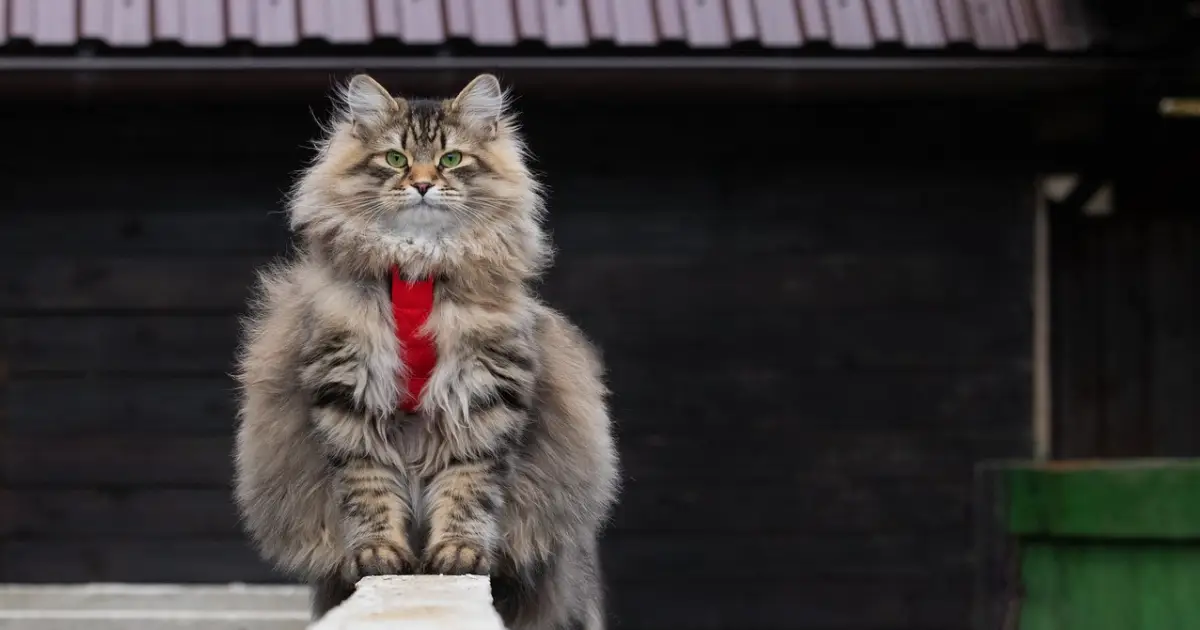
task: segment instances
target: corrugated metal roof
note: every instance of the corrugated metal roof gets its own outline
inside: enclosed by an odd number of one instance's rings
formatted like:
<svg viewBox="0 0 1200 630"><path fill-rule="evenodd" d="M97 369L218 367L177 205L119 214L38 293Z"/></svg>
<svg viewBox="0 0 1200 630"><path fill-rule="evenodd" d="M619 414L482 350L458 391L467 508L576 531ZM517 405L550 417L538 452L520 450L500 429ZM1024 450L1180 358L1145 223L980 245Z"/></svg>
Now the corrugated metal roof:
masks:
<svg viewBox="0 0 1200 630"><path fill-rule="evenodd" d="M386 41L425 46L461 41L489 49L541 44L550 49L616 48L628 53L673 43L708 52L731 48L766 51L822 48L826 51L939 50L950 48L994 52L1025 50L1078 52L1091 46L1098 35L1089 25L1080 0L0 0L0 53L25 41L37 47L67 47L89 41L123 49L146 49L160 43L199 48L219 48L228 44L247 43L265 48L291 47L310 40L357 47Z"/></svg>

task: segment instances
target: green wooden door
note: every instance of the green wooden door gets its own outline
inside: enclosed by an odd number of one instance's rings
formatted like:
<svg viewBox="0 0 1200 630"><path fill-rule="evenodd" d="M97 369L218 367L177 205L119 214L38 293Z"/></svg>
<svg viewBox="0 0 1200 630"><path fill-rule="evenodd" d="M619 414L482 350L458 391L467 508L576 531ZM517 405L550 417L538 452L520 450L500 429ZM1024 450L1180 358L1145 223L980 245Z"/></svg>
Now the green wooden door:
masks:
<svg viewBox="0 0 1200 630"><path fill-rule="evenodd" d="M1019 630L1200 630L1200 460L1121 460L1099 462L1014 465L1002 472L1008 531L1019 559L1020 603L1017 617Z"/></svg>

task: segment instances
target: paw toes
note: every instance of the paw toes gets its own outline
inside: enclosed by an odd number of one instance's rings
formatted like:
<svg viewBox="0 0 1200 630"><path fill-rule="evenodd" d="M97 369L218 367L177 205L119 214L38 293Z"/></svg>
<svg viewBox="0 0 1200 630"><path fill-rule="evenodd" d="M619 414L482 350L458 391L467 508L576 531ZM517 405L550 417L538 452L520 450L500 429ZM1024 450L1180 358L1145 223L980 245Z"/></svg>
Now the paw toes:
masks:
<svg viewBox="0 0 1200 630"><path fill-rule="evenodd" d="M480 547L466 543L448 542L439 545L433 549L427 565L431 573L451 575L474 574L487 574L490 567L490 563L485 553Z"/></svg>
<svg viewBox="0 0 1200 630"><path fill-rule="evenodd" d="M414 567L411 554L405 549L393 543L386 541L373 541L357 548L354 552L352 557L354 570L357 576L384 575L402 574L411 572Z"/></svg>

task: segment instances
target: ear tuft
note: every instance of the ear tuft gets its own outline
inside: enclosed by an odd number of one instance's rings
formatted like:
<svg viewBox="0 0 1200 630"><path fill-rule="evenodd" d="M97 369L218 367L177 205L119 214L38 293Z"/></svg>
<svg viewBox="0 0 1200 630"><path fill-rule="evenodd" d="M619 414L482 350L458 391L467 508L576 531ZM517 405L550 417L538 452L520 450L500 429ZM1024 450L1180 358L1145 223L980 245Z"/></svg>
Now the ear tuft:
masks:
<svg viewBox="0 0 1200 630"><path fill-rule="evenodd" d="M506 95L498 79L492 74L481 74L467 84L453 101L452 107L467 124L479 127L490 132L494 132L507 105Z"/></svg>
<svg viewBox="0 0 1200 630"><path fill-rule="evenodd" d="M361 124L369 128L376 128L385 123L399 108L395 100L386 89L367 74L360 74L353 77L343 91L342 98L350 116L356 124Z"/></svg>

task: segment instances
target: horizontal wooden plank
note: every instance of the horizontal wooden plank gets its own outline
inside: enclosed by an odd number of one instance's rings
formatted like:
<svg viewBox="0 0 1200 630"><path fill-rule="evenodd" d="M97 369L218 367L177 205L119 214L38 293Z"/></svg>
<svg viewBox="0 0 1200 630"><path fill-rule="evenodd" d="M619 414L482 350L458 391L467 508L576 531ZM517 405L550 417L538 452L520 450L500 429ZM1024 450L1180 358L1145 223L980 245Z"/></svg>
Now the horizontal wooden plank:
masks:
<svg viewBox="0 0 1200 630"><path fill-rule="evenodd" d="M969 575L960 571L918 578L911 576L829 576L808 580L725 580L718 578L701 581L681 579L682 573L653 582L611 583L606 593L610 616L620 627L638 630L660 630L666 628L687 628L691 630L726 630L732 628L752 630L793 630L797 628L853 630L919 628L955 629L968 627L970 610ZM693 550L696 556L723 557L730 563L739 560L710 549L724 544L709 542ZM774 553L770 551L746 561L763 566L773 563Z"/></svg>
<svg viewBox="0 0 1200 630"><path fill-rule="evenodd" d="M53 104L46 100L34 106L15 105L6 112L21 111L32 120L59 119L58 126L28 125L45 129L40 134L30 129L13 129L10 146L22 152L23 160L12 164L12 172L30 185L12 188L8 200L37 200L33 193L40 190L54 201L71 198L65 191L39 187L47 183L71 190L81 190L75 186L96 186L73 198L82 208L111 203L118 198L113 194L125 190L127 204L142 205L139 188L146 187L149 200L165 202L161 209L193 206L199 200L220 198L227 184L232 196L242 189L275 191L270 209L278 208L294 175L311 153L306 143L320 133L312 113L328 104L320 102L264 106L241 99L235 102L211 93L175 101L152 115L130 116L126 105L63 101ZM115 9L105 20L109 33L103 37L113 45L143 45L135 41L148 36L149 15L143 11L130 14L124 9L131 2L147 3L151 0L112 0L106 5ZM57 176L40 165L60 154L55 148L63 143L78 146L94 146L103 142L113 143L105 158L86 169L71 169ZM179 131L179 120L188 120L187 147L176 150L146 151L147 144ZM228 27L231 41L246 39L234 29L241 27L243 3L266 2L270 0L229 0ZM186 186L173 202L160 191L172 184ZM249 28L258 26L251 6ZM245 37L255 37L252 29Z"/></svg>
<svg viewBox="0 0 1200 630"><path fill-rule="evenodd" d="M636 368L609 370L613 409L627 435L653 434L669 431L707 431L714 435L735 426L757 434L817 435L827 431L867 431L885 429L900 431L948 433L986 431L1013 423L1027 415L1030 395L1028 370L892 371L830 371L801 373L733 366L705 371L651 364Z"/></svg>
<svg viewBox="0 0 1200 630"><path fill-rule="evenodd" d="M842 476L864 479L912 477L930 479L966 479L979 459L1028 457L1031 447L1028 436L1014 436L1012 431L946 433L933 431L867 430L836 432L806 432L744 434L737 429L738 416L731 413L731 424L723 431L698 431L682 436L678 431L642 432L634 433L622 429L619 435L622 464L626 477L637 482L664 479L687 480L695 482L728 477L733 469L741 481L795 481ZM797 414L792 421L803 423L803 415ZM654 418L643 418L640 423L652 422ZM714 452L714 444L721 444L720 449Z"/></svg>
<svg viewBox="0 0 1200 630"><path fill-rule="evenodd" d="M850 474L863 479L886 477L966 478L978 459L1029 456L1029 436L1014 436L1012 431L920 432L897 430L792 432L787 440L784 433L751 433L737 430L739 415L731 412L729 425L722 429L681 433L677 430L631 432L620 430L619 445L626 477L636 480L663 479L709 480L728 477L734 469L739 480L785 482ZM0 482L14 486L33 485L84 486L88 485L141 486L184 484L227 484L232 478L231 456L233 447L229 436L148 437L112 434L80 437L33 435L0 435ZM722 466L714 467L713 443L722 443ZM644 417L637 422L653 422L654 417Z"/></svg>
<svg viewBox="0 0 1200 630"><path fill-rule="evenodd" d="M714 361L747 366L760 362L786 366L785 370L795 373L829 369L915 369L974 368L1028 363L1030 331L1028 306L978 304L972 307L866 308L830 312L789 303L764 287L763 293L709 306L701 292L668 291L675 299L640 299L621 291L607 304L622 304L618 313L597 303L582 303L571 298L557 301L602 349L610 362L624 370L643 360L683 367Z"/></svg>
<svg viewBox="0 0 1200 630"><path fill-rule="evenodd" d="M0 271L0 311L69 310L187 309L235 311L243 308L255 278L255 269L269 261L267 257L159 258L98 258L80 259L47 257L32 260L19 266L7 266L8 271Z"/></svg>
<svg viewBox="0 0 1200 630"><path fill-rule="evenodd" d="M223 485L232 481L231 461L233 445L229 435L217 437L147 438L103 436L71 437L28 437L0 435L0 485L16 486L38 484L83 487L98 485L117 485L140 486L194 484Z"/></svg>
<svg viewBox="0 0 1200 630"><path fill-rule="evenodd" d="M207 208L190 211L114 210L11 212L0 213L0 251L7 258L64 254L79 256L83 254L115 255L128 254L150 254L184 256L198 254L239 254L272 255L286 251L290 240L285 216L249 202L233 211L227 211L229 204L241 206L232 195L220 200L221 212Z"/></svg>
<svg viewBox="0 0 1200 630"><path fill-rule="evenodd" d="M0 521L0 537L139 539L144 538L237 538L243 535L229 488L207 489L168 489L128 490L93 489L67 490L38 489L19 491L0 489L0 512L7 516Z"/></svg>
<svg viewBox="0 0 1200 630"><path fill-rule="evenodd" d="M170 583L283 582L287 580L260 560L245 540L238 538L219 538L163 541L147 540L109 541L53 540L0 540L0 582L59 583L84 582L166 582Z"/></svg>
<svg viewBox="0 0 1200 630"><path fill-rule="evenodd" d="M163 379L133 378L55 378L11 381L3 394L6 415L5 428L12 435L70 436L82 434L99 435L115 432L152 436L227 435L234 429L236 384L227 376L209 376Z"/></svg>
<svg viewBox="0 0 1200 630"><path fill-rule="evenodd" d="M6 341L5 353L10 374L17 378L27 372L87 372L93 375L108 372L140 372L160 375L173 373L228 372L234 363L240 328L238 315L132 316L112 315L0 317L0 338Z"/></svg>
<svg viewBox="0 0 1200 630"><path fill-rule="evenodd" d="M935 169L910 173L854 172L809 166L779 177L758 173L759 183L753 187L725 186L722 179L700 180L686 174L657 176L568 176L551 182L549 226L562 260L597 254L657 253L704 254L740 258L728 264L746 264L741 256L753 256L761 270L763 258L787 254L884 252L929 253L957 256L999 257L1006 263L1019 263L1029 258L1033 204L1029 177L1001 173L988 177L967 173L940 172ZM637 197L614 205L610 193L614 190L638 190Z"/></svg>
<svg viewBox="0 0 1200 630"><path fill-rule="evenodd" d="M599 256L587 259L561 259L549 274L542 290L551 303L569 311L573 305L621 305L614 313L623 316L627 307L643 313L681 303L699 307L693 314L709 317L713 309L725 308L746 311L765 306L787 312L873 308L959 307L969 304L1006 302L1015 305L1029 304L1027 265L1003 265L990 258L978 261L958 260L933 253L879 254L873 252L832 253L749 259L739 264L711 255L665 257Z"/></svg>
<svg viewBox="0 0 1200 630"><path fill-rule="evenodd" d="M699 548L712 544L712 537L681 534L649 535L615 529L607 531L601 544L602 562L609 580L619 583L649 584L677 577L687 582L792 580L806 582L826 578L905 576L918 580L942 572L952 571L964 574L969 565L969 554L962 548L912 530L873 536L808 536L804 527L796 527L792 532L781 534L759 533L749 536L731 536L721 541L722 553L698 553Z"/></svg>
<svg viewBox="0 0 1200 630"><path fill-rule="evenodd" d="M1008 214L1009 210L965 215L960 208L927 208L919 218L874 207L864 207L834 218L824 213L833 200L815 201L808 207L802 195L765 199L731 221L723 207L710 203L662 203L655 208L632 205L620 211L605 207L606 201L594 190L584 187L559 192L564 209L551 215L548 224L559 262L601 255L712 255L719 250L729 265L751 264L731 257L753 258L760 271L772 257L831 253L916 254L940 255L958 262L1021 266L1029 255L1028 225ZM1014 199L1013 206L1021 207L1020 201Z"/></svg>
<svg viewBox="0 0 1200 630"><path fill-rule="evenodd" d="M905 552L917 554L888 560L879 555L878 562L910 563L944 544L937 536L966 529L970 519L970 478L936 480L923 478L853 479L853 470L838 474L788 482L745 483L732 474L726 479L691 483L628 479L615 509L612 525L617 532L698 537L708 535L784 536L791 532L802 532L811 536L857 538L879 535L881 544L890 535L926 539L925 546L910 540ZM819 565L875 566L870 557L883 551L872 549L869 540L858 545L868 556Z"/></svg>

